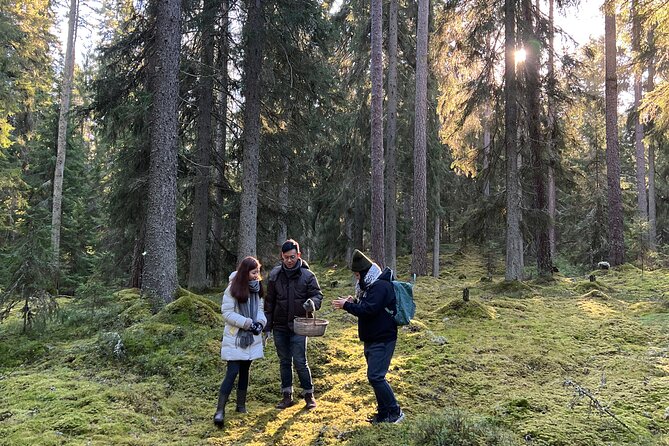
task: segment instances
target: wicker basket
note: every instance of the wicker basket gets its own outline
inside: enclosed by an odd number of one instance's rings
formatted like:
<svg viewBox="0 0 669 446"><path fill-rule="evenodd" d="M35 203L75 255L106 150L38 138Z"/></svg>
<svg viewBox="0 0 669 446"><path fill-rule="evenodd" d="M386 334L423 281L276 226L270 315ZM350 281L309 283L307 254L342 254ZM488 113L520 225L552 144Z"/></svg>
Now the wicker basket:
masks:
<svg viewBox="0 0 669 446"><path fill-rule="evenodd" d="M294 332L299 335L314 337L323 336L325 332L328 325L329 321L327 320L316 318L308 318L296 317L294 320Z"/></svg>

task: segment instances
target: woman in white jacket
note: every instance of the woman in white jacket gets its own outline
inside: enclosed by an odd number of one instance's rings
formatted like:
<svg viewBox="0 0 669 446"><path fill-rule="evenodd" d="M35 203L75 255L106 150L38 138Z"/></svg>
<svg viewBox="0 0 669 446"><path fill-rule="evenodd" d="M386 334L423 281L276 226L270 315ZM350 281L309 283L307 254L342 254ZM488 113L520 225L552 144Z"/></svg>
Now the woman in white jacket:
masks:
<svg viewBox="0 0 669 446"><path fill-rule="evenodd" d="M227 371L220 388L217 408L214 418L214 423L220 427L224 425L225 408L235 381L238 374L236 412L247 413L245 405L251 362L264 356L261 332L266 323L262 296L264 292L261 283L260 270L261 266L258 260L249 256L241 261L236 271L230 275L230 282L223 295L221 311L225 321L225 325L221 349L221 358L227 361Z"/></svg>

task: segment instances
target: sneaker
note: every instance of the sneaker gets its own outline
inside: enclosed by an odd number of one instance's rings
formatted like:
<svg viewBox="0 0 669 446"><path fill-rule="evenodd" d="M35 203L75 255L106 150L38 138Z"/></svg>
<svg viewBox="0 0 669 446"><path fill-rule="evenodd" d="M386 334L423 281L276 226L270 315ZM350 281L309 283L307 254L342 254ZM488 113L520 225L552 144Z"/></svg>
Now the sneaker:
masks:
<svg viewBox="0 0 669 446"><path fill-rule="evenodd" d="M394 423L392 424L397 424L401 423L404 419L405 418L405 414L400 410L399 414L395 415L391 415L382 422Z"/></svg>
<svg viewBox="0 0 669 446"><path fill-rule="evenodd" d="M366 419L366 421L372 424L377 424L384 421L388 417L382 417L377 413L372 416Z"/></svg>

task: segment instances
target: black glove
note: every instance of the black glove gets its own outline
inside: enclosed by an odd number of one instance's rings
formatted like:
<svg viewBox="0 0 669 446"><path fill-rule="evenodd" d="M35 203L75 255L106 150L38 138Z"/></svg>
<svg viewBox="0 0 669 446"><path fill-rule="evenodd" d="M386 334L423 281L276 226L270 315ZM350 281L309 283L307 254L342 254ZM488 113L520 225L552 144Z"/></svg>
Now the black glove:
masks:
<svg viewBox="0 0 669 446"><path fill-rule="evenodd" d="M261 331L262 333L263 325L259 322L253 322L250 327L249 330L252 334L256 335L260 335Z"/></svg>

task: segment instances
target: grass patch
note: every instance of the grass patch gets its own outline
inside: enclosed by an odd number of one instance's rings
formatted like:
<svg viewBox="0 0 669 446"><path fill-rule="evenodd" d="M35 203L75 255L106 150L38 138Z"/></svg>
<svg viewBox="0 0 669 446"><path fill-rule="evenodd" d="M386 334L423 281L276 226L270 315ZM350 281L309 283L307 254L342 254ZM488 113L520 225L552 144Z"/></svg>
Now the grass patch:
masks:
<svg viewBox="0 0 669 446"><path fill-rule="evenodd" d="M335 297L352 293L351 274L344 266L312 264L323 288L324 302L318 316L331 321L325 337L309 338L309 361L314 379L318 408L307 413L302 402L282 412L273 408L280 398L278 357L270 341L264 359L253 362L246 415L227 410L226 429L216 430L211 421L225 365L219 358L221 332L220 295L199 296L182 290L175 301L155 315L137 290L124 290L100 299L99 309L79 304L76 299L63 302L57 318L41 330L22 335L20 320L13 316L0 326L0 437L5 445L97 444L142 445L360 445L395 444L494 445L517 444L586 446L669 445L669 317L665 297L669 291L669 272L663 268L645 272L643 278L636 269L615 269L597 275L597 287L583 286L565 277L543 283L504 282L500 274L487 284L478 280L486 274L484 258L475 251L444 252L440 278L420 277L413 288L418 311L411 325L402 327L388 378L407 417L403 424L372 426L364 421L376 411L373 392L367 381L362 345L357 338L356 318L330 308ZM626 426L593 409L592 405L564 384L568 379L586 388ZM410 258L401 258L397 270L407 272ZM462 288L470 289L470 301L462 301Z"/></svg>

